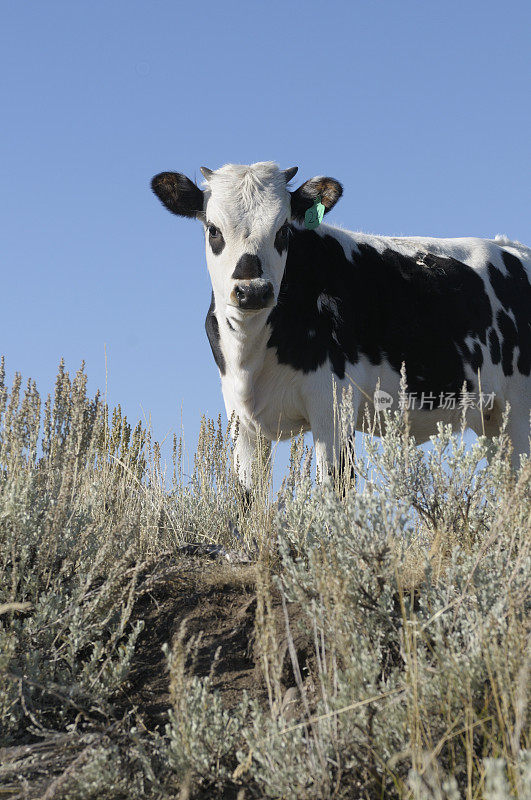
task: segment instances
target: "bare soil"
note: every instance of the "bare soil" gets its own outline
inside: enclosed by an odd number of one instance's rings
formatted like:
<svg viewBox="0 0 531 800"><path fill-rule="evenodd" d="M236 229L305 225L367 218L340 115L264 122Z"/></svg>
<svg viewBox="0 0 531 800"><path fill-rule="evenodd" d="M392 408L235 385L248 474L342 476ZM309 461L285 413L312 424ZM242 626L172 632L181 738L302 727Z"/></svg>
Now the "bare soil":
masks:
<svg viewBox="0 0 531 800"><path fill-rule="evenodd" d="M215 660L212 686L218 691L225 706L230 709L240 703L244 689L250 697L266 704L267 693L255 640L256 591L254 566L228 565L199 557L182 559L182 563L165 573L164 582L160 582L138 602L133 615L145 621L145 626L137 645L130 677L130 689L125 700L128 707L136 706L147 729L163 731L169 707L169 676L162 647L165 642L170 645L184 622L186 626L186 639L202 634L195 658L189 662L189 670L200 677L210 674ZM287 644L285 624L280 598L273 593L273 610L283 663L282 684L285 692L296 684ZM299 609L290 605L290 627L300 665L304 672L311 646L308 635L303 633L298 626Z"/></svg>

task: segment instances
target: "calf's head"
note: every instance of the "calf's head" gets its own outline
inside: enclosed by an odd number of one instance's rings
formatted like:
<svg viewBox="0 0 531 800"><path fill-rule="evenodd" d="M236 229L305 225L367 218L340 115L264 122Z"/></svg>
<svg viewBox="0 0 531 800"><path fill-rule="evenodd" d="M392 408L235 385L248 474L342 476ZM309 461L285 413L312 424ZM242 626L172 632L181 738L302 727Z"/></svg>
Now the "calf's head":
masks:
<svg viewBox="0 0 531 800"><path fill-rule="evenodd" d="M206 257L215 297L217 308L224 307L240 319L250 312L258 312L271 308L277 301L286 262L292 220L303 221L306 212L318 197L325 207L325 213L333 207L342 194L342 187L336 180L326 177L314 177L294 191L288 190L288 184L297 171L297 167L281 170L272 162L260 162L249 166L229 164L216 171L201 168L205 181L203 190L181 173L163 172L152 178L152 189L164 205L174 214L198 219L205 225Z"/></svg>

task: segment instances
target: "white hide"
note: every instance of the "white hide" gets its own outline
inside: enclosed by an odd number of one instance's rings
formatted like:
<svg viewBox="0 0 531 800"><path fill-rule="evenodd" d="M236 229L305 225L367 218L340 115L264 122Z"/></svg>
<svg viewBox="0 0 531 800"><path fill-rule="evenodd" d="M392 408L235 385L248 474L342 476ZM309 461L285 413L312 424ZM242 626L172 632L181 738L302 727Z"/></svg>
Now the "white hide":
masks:
<svg viewBox="0 0 531 800"><path fill-rule="evenodd" d="M384 359L380 365L374 367L363 355L356 365L347 363L345 379L339 380L328 363L308 374L278 363L275 350L267 347L270 331L267 321L271 308L243 312L229 299L235 282L231 276L240 256L246 253L256 254L261 260L264 278L273 284L275 301L278 296L287 254L285 250L281 257L274 246L276 232L290 218L290 196L284 175L272 161L248 166L228 165L211 174L206 182L203 222L220 228L226 245L219 255L213 255L206 234L206 258L214 292L215 308L226 372L220 379L228 417L234 413L240 420L240 431L236 447L240 478L248 487L256 433L260 430L269 440L285 439L304 431L312 430L320 473L324 475L340 446L334 428L332 387L335 382L339 396L343 388L353 386L359 429L366 401L371 401L377 385L397 399L399 392L399 376ZM381 252L388 247L408 256L423 251L454 258L475 269L484 281L495 315L500 303L485 277L489 260L506 275L506 269L500 255L500 246L514 253L528 270L531 265L531 250L502 236L495 241L470 238L446 239L383 237L351 232L322 223L316 232L336 237L348 255L359 243L367 243ZM531 401L531 379L518 373L506 378L499 365L492 364L488 347L483 347L482 389L485 394L496 393L495 407L484 419L487 434L495 435L506 401L512 405L510 431L516 454L529 451L529 408ZM416 411L411 412L411 432L420 443L435 432L438 419L459 425L462 411L437 409L432 412ZM335 298L321 294L317 302L338 314L338 304ZM479 412L471 412L467 423L480 434L483 426ZM466 375L476 381L477 375Z"/></svg>

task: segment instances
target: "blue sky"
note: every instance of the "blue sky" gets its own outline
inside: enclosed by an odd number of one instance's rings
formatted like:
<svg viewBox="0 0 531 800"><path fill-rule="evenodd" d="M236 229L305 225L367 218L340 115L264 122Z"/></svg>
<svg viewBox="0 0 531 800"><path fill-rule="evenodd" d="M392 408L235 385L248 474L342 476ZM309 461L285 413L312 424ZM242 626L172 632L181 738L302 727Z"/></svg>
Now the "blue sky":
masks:
<svg viewBox="0 0 531 800"><path fill-rule="evenodd" d="M503 233L531 245L529 146L531 140L530 67L531 4L527 2L382 0L370 2L201 2L18 2L3 1L0 39L0 133L2 305L0 351L5 354L10 376L15 369L36 379L42 392L50 391L61 356L72 372L85 360L91 390L106 387L104 347L107 351L108 402L120 404L131 420L150 415L155 436L160 439L180 427L182 415L187 443L194 446L201 412L215 417L223 408L219 380L202 324L211 298L200 224L170 216L150 192L152 174L171 169L199 179L201 164L214 169L228 162L276 161L284 168L298 164L300 182L316 174L329 174L344 183L344 196L329 219L352 229L392 235L486 236Z"/></svg>

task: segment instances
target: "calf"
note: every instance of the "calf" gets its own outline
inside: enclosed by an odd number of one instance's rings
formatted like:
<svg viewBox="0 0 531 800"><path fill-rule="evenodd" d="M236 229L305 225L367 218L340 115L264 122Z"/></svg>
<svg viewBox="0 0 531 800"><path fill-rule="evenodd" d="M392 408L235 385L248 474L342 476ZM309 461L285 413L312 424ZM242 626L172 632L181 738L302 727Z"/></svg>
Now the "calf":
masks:
<svg viewBox="0 0 531 800"><path fill-rule="evenodd" d="M229 164L216 171L201 168L205 181L203 190L182 174L166 172L153 177L152 190L172 213L200 219L205 229L206 258L213 290L205 327L220 375L227 415L236 414L240 425L235 449L240 480L248 487L258 430L270 440L286 439L303 430L312 431L320 474L327 473L341 447L334 422L332 384L339 390L352 384L357 430L361 427L366 397L375 405L398 403L401 364L406 364L411 431L420 443L436 430L436 421L459 423L463 403L469 406L468 425L476 431L496 435L506 401L512 406L508 429L516 459L529 448L529 417L531 402L531 249L507 239L386 237L355 233L319 222L318 213L331 211L343 192L339 182L329 177L315 177L291 192L288 185L298 168L283 171L270 161L246 166Z"/></svg>

